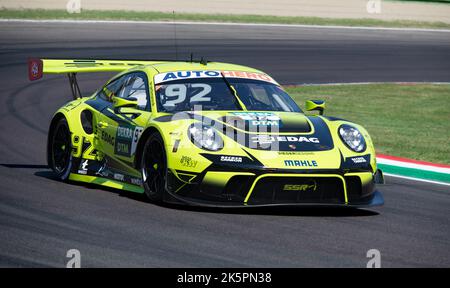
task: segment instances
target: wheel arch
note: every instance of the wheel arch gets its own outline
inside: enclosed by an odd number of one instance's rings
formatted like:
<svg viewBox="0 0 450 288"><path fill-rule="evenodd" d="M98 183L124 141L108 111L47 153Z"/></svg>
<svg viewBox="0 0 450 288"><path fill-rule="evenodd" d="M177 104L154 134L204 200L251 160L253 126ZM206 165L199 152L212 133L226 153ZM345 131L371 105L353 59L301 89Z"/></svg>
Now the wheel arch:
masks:
<svg viewBox="0 0 450 288"><path fill-rule="evenodd" d="M141 161L142 153L143 155L143 150L145 143L150 136L154 133L159 133L164 142L164 138L161 132L158 128L154 126L150 126L144 131L139 140L138 145L136 149L136 152L133 165L135 169L139 169L139 164Z"/></svg>
<svg viewBox="0 0 450 288"><path fill-rule="evenodd" d="M67 122L69 127L69 132L70 130L70 125L65 115L61 112L57 112L53 117L50 124L49 129L49 131L47 137L47 150L46 148L47 154L47 163L49 166L50 168L51 164L51 158L50 160L51 155L50 150L50 146L51 140L53 136L53 132L56 125L61 119L66 119Z"/></svg>

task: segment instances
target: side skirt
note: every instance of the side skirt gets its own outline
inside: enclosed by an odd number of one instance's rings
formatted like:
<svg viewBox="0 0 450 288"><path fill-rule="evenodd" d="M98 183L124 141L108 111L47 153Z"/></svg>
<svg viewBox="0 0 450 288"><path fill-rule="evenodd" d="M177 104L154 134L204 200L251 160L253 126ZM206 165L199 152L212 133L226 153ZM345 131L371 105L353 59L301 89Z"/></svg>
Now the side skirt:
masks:
<svg viewBox="0 0 450 288"><path fill-rule="evenodd" d="M105 160L101 161L79 158L73 158L73 165L69 176L69 180L100 185L112 188L139 193L144 193L144 189L142 186L142 178L134 176L121 170L111 167Z"/></svg>
<svg viewBox="0 0 450 288"><path fill-rule="evenodd" d="M83 175L71 173L69 176L69 180L99 185L117 189L124 190L137 193L144 193L144 191L143 187L130 184L114 180L96 176Z"/></svg>

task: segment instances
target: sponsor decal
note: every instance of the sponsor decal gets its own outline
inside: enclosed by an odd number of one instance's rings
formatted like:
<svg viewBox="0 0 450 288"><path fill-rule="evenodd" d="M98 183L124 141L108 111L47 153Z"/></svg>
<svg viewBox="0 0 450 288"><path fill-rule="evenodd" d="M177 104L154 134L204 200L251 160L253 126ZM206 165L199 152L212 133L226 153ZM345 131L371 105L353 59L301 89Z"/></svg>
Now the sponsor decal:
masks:
<svg viewBox="0 0 450 288"><path fill-rule="evenodd" d="M119 126L117 129L116 136L115 154L116 154L124 156L130 156L131 154L131 146L133 135L133 130L130 125L130 127Z"/></svg>
<svg viewBox="0 0 450 288"><path fill-rule="evenodd" d="M203 153L205 154L200 154L204 157L215 164L227 166L234 166L239 164L239 166L259 167L263 167L264 165L257 160L256 158L236 155L221 155L209 154Z"/></svg>
<svg viewBox="0 0 450 288"><path fill-rule="evenodd" d="M363 157L353 157L355 158L351 158L351 161L356 164L362 163L366 163L368 161Z"/></svg>
<svg viewBox="0 0 450 288"><path fill-rule="evenodd" d="M293 142L291 143L299 142L316 143L320 143L319 139L317 137L293 136L276 136L262 135L259 135L251 137L251 141L254 143L265 144L269 144L277 142ZM295 149L295 145L294 148L291 147L291 149Z"/></svg>
<svg viewBox="0 0 450 288"><path fill-rule="evenodd" d="M131 179L130 177L130 183L134 185L140 186L142 185L142 181L141 179L132 177Z"/></svg>
<svg viewBox="0 0 450 288"><path fill-rule="evenodd" d="M229 162L242 163L243 159L242 157L236 156L221 156L220 161L223 162Z"/></svg>
<svg viewBox="0 0 450 288"><path fill-rule="evenodd" d="M108 176L108 172L106 168L107 166L107 158L103 158L101 162L101 164L98 169L96 173L94 174L97 175L101 175L99 176L104 177Z"/></svg>
<svg viewBox="0 0 450 288"><path fill-rule="evenodd" d="M115 137L110 135L106 132L102 130L98 130L101 132L101 139L107 143L112 146L114 146L115 142Z"/></svg>
<svg viewBox="0 0 450 288"><path fill-rule="evenodd" d="M235 112L231 114L235 116L236 116L242 120L243 120L250 124L250 126L279 126L281 120L279 116L273 113L263 112Z"/></svg>
<svg viewBox="0 0 450 288"><path fill-rule="evenodd" d="M293 151L280 151L279 150L278 155L285 155L289 156L294 155L313 155L316 153L311 152Z"/></svg>
<svg viewBox="0 0 450 288"><path fill-rule="evenodd" d="M117 137L126 138L128 139L133 137L133 131L132 129L127 127L123 127L119 126L117 132Z"/></svg>
<svg viewBox="0 0 450 288"><path fill-rule="evenodd" d="M365 168L369 167L370 160L371 155L369 154L365 155L355 157L351 157L345 158L345 160L342 164L342 168L348 169L355 168Z"/></svg>
<svg viewBox="0 0 450 288"><path fill-rule="evenodd" d="M123 174L115 173L114 172L113 178L116 180L121 181L123 182L125 177L124 176Z"/></svg>
<svg viewBox="0 0 450 288"><path fill-rule="evenodd" d="M37 62L32 62L31 69L31 73L33 77L37 78L39 73L39 67Z"/></svg>
<svg viewBox="0 0 450 288"><path fill-rule="evenodd" d="M81 174L86 175L88 172L88 168L89 160L85 160L81 162L79 167L78 174Z"/></svg>
<svg viewBox="0 0 450 288"><path fill-rule="evenodd" d="M283 190L286 191L316 191L317 186L315 182L312 184L286 184L283 186Z"/></svg>
<svg viewBox="0 0 450 288"><path fill-rule="evenodd" d="M311 160L313 161L307 160L284 160L284 162L285 166L292 167L318 167L318 164L316 160Z"/></svg>
<svg viewBox="0 0 450 288"><path fill-rule="evenodd" d="M119 126L116 133L115 150L115 154L123 156L129 157L135 153L137 146L138 141L143 131L143 127L123 126Z"/></svg>
<svg viewBox="0 0 450 288"><path fill-rule="evenodd" d="M187 156L182 156L180 160L180 164L183 166L193 168L195 168L198 162L198 161L192 159L191 157Z"/></svg>
<svg viewBox="0 0 450 288"><path fill-rule="evenodd" d="M128 143L124 143L120 141L119 140L116 144L115 149L115 154L121 155L124 156L129 156L130 154L130 147Z"/></svg>
<svg viewBox="0 0 450 288"><path fill-rule="evenodd" d="M143 185L142 184L142 179L138 177L135 177L113 167L111 167L113 163L108 161L109 158L105 157L101 161L95 160L80 159L79 164L75 164L79 167L77 171L78 174L88 175L110 179L139 186Z"/></svg>
<svg viewBox="0 0 450 288"><path fill-rule="evenodd" d="M42 60L38 59L29 59L28 62L28 76L30 81L37 80L43 77L43 64Z"/></svg>
<svg viewBox="0 0 450 288"><path fill-rule="evenodd" d="M79 102L75 103L70 102L68 103L61 108L67 111L70 111L77 107L81 104L83 103L81 102Z"/></svg>
<svg viewBox="0 0 450 288"><path fill-rule="evenodd" d="M155 84L163 83L164 82L183 79L204 78L221 78L223 73L224 77L234 78L242 78L247 79L258 80L272 83L278 85L276 81L268 75L263 73L259 73L239 71L229 71L207 70L199 70L191 71L176 71L164 73L157 74L154 79L155 79Z"/></svg>

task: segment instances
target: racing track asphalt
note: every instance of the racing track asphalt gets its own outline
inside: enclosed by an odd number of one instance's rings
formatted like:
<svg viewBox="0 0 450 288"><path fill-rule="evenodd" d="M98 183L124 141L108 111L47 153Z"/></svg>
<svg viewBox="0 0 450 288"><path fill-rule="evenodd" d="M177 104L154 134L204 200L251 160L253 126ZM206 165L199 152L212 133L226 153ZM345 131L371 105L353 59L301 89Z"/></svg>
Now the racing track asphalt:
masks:
<svg viewBox="0 0 450 288"><path fill-rule="evenodd" d="M366 267L366 251L373 248L381 250L382 267L450 266L450 187L388 177L387 184L382 187L386 203L384 207L367 210L340 210L277 208L234 210L193 209L161 206L148 203L139 195L77 184L64 184L54 179L46 164L45 156L46 136L52 113L70 98L68 82L65 76L49 76L35 84L27 81L26 61L27 57L80 58L174 58L174 30L172 25L112 24L34 24L2 23L0 29L0 266L39 267L43 266L64 267L67 260L66 251L73 248L80 249L82 267L114 266L183 267L306 267ZM450 33L334 29L177 25L178 54L185 59L190 52L211 59L246 64L263 69L283 83L357 82L362 81L450 81ZM79 81L83 91L92 91L107 79L106 75L80 75Z"/></svg>

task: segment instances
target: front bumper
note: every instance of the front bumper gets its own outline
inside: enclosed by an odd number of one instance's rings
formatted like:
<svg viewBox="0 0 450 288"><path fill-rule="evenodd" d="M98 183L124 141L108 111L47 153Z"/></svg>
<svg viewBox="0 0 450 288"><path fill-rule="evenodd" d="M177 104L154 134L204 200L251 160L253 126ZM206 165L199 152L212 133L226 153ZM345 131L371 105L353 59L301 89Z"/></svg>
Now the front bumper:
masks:
<svg viewBox="0 0 450 288"><path fill-rule="evenodd" d="M342 171L309 171L266 169L258 169L243 171L215 171L209 170L197 175L184 171L169 170L167 189L168 194L165 200L169 202L183 203L188 205L222 207L263 206L283 205L306 206L366 207L383 205L384 201L381 193L375 189L375 178L373 174L367 171L342 173Z"/></svg>

